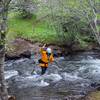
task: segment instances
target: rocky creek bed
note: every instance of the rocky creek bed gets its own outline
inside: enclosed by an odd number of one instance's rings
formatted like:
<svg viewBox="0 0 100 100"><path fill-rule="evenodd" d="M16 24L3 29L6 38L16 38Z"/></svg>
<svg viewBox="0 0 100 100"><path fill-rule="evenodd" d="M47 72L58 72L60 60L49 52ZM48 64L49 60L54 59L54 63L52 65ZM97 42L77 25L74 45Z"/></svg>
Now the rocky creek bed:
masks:
<svg viewBox="0 0 100 100"><path fill-rule="evenodd" d="M86 98L85 97L92 91L99 87L100 81L100 53L95 51L87 52L81 52L73 54L66 57L62 57L56 58L56 63L53 63L51 66L50 64L47 72L46 75L42 76L40 76L40 73L41 69L35 64L33 64L34 60L30 58L26 58L22 59L6 61L5 64L5 76L8 83L8 87L9 93L15 95L17 100L86 100ZM35 69L35 73L31 75L33 68ZM37 63L37 59L34 59L36 61Z"/></svg>

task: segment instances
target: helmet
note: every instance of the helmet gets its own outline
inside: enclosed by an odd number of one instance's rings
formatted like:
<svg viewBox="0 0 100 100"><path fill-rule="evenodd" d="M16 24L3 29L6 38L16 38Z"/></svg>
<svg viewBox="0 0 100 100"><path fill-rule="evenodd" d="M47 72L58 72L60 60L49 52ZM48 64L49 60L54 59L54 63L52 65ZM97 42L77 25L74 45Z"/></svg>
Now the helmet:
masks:
<svg viewBox="0 0 100 100"><path fill-rule="evenodd" d="M52 52L51 48L48 48L46 49L47 53L51 53Z"/></svg>

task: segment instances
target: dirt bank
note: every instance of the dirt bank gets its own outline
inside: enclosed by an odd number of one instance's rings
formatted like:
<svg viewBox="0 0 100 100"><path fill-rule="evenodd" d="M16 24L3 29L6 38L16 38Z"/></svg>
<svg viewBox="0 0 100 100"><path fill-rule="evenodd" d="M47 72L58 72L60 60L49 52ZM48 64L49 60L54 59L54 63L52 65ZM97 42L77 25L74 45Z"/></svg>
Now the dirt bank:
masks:
<svg viewBox="0 0 100 100"><path fill-rule="evenodd" d="M43 46L43 43L37 43L39 42L32 43L31 41L19 38L15 39L14 41L10 41L7 46L6 59L6 60L13 59L18 59L23 57L28 58L32 57L31 56L31 54L33 51L34 55L38 55L39 53L40 48ZM82 47L77 43L76 42L73 46L63 45L47 44L47 45L53 49L54 56L61 56L68 55L70 53L82 51L95 50L100 50L100 47L99 49L98 45L94 44L93 43L88 46Z"/></svg>
<svg viewBox="0 0 100 100"><path fill-rule="evenodd" d="M6 60L13 59L18 59L23 57L30 58L31 56L32 51L36 57L39 53L40 51L40 49L43 45L43 43L37 43L39 42L32 43L31 41L19 38L15 39L15 40L8 43L7 48L6 56ZM68 53L67 50L66 50L62 47L57 45L51 44L47 44L48 46L52 48L54 52L53 51L55 57L56 56L62 56L64 52L65 53L67 54Z"/></svg>
<svg viewBox="0 0 100 100"><path fill-rule="evenodd" d="M100 100L100 91L96 91L91 93L86 97L86 100Z"/></svg>

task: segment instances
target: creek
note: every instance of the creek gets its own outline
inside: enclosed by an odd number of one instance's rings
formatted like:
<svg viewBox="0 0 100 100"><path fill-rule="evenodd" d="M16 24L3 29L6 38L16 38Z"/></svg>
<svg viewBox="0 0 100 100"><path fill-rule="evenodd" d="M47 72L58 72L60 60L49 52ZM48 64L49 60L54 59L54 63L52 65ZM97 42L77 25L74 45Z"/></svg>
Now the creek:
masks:
<svg viewBox="0 0 100 100"><path fill-rule="evenodd" d="M97 88L99 86L100 82L100 55L99 51L90 51L88 52L80 52L69 55L66 57L61 57L54 59L56 60L56 64L55 62L49 65L48 69L46 74L42 76L40 74L41 70L39 66L35 64L33 64L33 59L23 58L25 59L14 60L6 61L5 64L5 77L7 81L8 89L9 93L15 95L17 100L83 100L84 96L85 96L90 92ZM33 69L35 70L33 74L31 74L31 73Z"/></svg>

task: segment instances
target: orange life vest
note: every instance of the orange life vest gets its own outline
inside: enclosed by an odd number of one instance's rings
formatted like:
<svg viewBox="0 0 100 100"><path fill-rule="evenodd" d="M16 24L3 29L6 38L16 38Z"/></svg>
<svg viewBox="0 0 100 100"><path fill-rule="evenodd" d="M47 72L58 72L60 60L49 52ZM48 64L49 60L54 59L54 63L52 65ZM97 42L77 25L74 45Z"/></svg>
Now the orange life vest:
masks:
<svg viewBox="0 0 100 100"><path fill-rule="evenodd" d="M53 54L52 53L49 57L47 54L46 50L43 50L43 48L41 48L41 60L44 62L39 64L41 65L39 66L44 67L48 67L48 63L50 62L51 64L54 60Z"/></svg>

